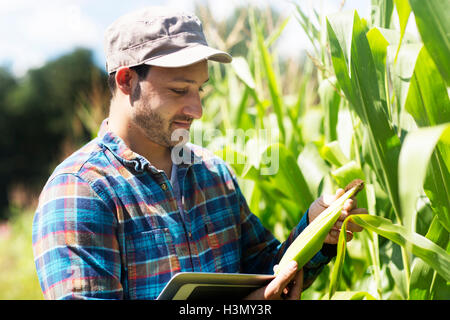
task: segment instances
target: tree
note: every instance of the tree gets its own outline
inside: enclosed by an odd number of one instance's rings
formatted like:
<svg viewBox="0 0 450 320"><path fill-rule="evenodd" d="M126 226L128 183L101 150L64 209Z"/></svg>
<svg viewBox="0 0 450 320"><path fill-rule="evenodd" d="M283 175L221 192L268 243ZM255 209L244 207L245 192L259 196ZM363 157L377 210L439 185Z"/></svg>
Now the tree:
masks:
<svg viewBox="0 0 450 320"><path fill-rule="evenodd" d="M13 184L23 184L32 189L40 189L57 163L61 160L62 144L69 141L74 147L78 147L90 140L92 134L80 122L76 113L82 93L90 92L94 86L93 79L99 79L107 93L106 80L106 75L94 64L91 51L84 49L77 49L70 53L50 62L40 68L29 70L23 79L17 80L5 70L0 71L0 111L2 115L0 119L0 139L1 157L0 180L2 181L0 205L0 218L8 216L5 210L8 205L7 196L7 190ZM80 124L74 128L74 123Z"/></svg>

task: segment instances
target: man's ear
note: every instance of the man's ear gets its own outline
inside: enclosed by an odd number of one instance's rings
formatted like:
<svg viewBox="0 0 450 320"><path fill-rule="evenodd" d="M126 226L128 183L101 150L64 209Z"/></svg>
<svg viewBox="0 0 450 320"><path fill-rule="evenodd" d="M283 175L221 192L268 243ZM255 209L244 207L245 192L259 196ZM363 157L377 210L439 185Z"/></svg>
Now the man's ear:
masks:
<svg viewBox="0 0 450 320"><path fill-rule="evenodd" d="M133 71L128 67L122 67L117 70L115 77L116 84L118 89L122 92L127 95L131 95L133 87L133 82L134 82L136 77L137 77L136 73Z"/></svg>

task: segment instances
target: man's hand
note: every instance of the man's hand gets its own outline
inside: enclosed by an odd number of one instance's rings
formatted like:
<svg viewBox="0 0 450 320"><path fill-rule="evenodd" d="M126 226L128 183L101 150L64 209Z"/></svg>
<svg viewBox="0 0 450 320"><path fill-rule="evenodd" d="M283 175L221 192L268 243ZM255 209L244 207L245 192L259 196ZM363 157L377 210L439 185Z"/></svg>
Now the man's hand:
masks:
<svg viewBox="0 0 450 320"><path fill-rule="evenodd" d="M298 267L296 262L292 261L287 269L286 268L281 272L266 286L256 290L246 297L245 296L245 300L299 300L300 298L303 286L303 269L297 270ZM276 270L277 266L273 269Z"/></svg>
<svg viewBox="0 0 450 320"><path fill-rule="evenodd" d="M355 198L351 197L345 202L340 216L337 221L333 226L326 238L324 242L331 244L336 244L338 241L339 235L343 222L347 216L355 214L366 214L368 213L367 209L363 208L357 208L357 203ZM335 195L323 195L314 201L311 205L308 212L309 224L323 211L334 201L345 193L343 189L338 189ZM358 232L362 231L362 227L351 222L347 223L346 237L346 241L350 241L353 237L353 232Z"/></svg>

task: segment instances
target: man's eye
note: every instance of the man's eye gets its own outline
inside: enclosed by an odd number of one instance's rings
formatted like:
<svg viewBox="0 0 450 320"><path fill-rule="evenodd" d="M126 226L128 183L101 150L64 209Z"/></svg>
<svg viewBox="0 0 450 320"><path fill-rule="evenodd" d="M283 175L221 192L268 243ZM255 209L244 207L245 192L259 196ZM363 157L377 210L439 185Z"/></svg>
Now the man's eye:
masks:
<svg viewBox="0 0 450 320"><path fill-rule="evenodd" d="M188 91L185 89L172 89L170 90L177 94L181 95L186 93Z"/></svg>

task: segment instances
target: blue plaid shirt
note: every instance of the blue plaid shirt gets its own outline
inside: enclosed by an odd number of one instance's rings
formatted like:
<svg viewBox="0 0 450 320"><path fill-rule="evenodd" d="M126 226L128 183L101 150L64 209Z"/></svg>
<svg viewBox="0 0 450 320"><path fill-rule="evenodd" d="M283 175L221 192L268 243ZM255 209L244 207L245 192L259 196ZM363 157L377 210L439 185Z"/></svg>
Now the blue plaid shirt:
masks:
<svg viewBox="0 0 450 320"><path fill-rule="evenodd" d="M251 213L239 187L234 173L226 163L203 148L189 144L190 163L181 163L176 171L180 195L180 211L169 179L164 172L155 168L143 157L130 150L120 138L109 131L105 120L97 137L70 156L56 168L43 189L33 223L33 248L37 272L45 299L155 299L173 276L181 271L273 274L273 265L278 262L288 246L307 225L306 213L284 243L280 243L261 223L257 217ZM332 257L320 252L304 267L306 287L308 286Z"/></svg>

